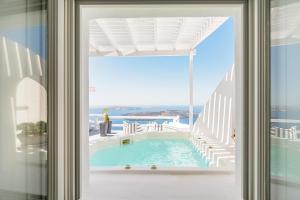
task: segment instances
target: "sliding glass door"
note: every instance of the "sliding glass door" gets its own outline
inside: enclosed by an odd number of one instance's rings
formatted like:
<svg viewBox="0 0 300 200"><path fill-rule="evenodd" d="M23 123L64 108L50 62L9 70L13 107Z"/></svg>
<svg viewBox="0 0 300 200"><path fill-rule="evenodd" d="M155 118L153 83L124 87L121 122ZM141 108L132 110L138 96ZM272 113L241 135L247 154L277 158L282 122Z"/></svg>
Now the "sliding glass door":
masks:
<svg viewBox="0 0 300 200"><path fill-rule="evenodd" d="M46 64L47 56L47 0L2 0L0 7L0 199L7 200L47 199L47 68Z"/></svg>
<svg viewBox="0 0 300 200"><path fill-rule="evenodd" d="M271 107L271 167L271 200L294 200L299 199L300 195L300 106L300 19L300 0L273 0L271 3Z"/></svg>

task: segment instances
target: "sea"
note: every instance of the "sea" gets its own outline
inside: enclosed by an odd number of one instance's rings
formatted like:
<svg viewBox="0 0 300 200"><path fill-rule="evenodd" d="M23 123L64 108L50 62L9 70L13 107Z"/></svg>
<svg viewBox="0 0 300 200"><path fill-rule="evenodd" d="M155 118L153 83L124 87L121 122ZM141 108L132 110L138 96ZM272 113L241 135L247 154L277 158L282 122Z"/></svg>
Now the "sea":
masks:
<svg viewBox="0 0 300 200"><path fill-rule="evenodd" d="M295 108L293 109L274 110L271 111L271 119L282 119L287 121L285 122L271 122L271 127L277 127L281 128L288 129L292 127L296 127L297 134L299 135L300 133L300 110ZM289 120L294 120L290 122L289 121ZM296 121L298 122L295 122Z"/></svg>

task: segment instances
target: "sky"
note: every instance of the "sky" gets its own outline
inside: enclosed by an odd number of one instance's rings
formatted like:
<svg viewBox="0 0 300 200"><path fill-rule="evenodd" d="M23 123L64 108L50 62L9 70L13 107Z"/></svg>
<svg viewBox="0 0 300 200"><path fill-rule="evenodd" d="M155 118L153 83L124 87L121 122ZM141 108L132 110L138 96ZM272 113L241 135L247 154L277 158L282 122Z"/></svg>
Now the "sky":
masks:
<svg viewBox="0 0 300 200"><path fill-rule="evenodd" d="M299 89L300 81L299 77L300 71L300 58L299 54L300 50L300 46L299 42L294 44L284 45L278 46L271 47L271 105L274 107L285 107L299 110L300 108L299 104L300 100L300 96Z"/></svg>
<svg viewBox="0 0 300 200"><path fill-rule="evenodd" d="M89 67L90 87L95 88L96 92L90 92L90 106L101 106L105 105L116 106L160 105L188 105L189 100L188 85L188 56L183 56L179 57L175 56L163 56L159 57L89 57ZM222 79L225 74L234 63L234 23L231 17L224 23L217 30L197 46L194 58L194 105L203 105Z"/></svg>
<svg viewBox="0 0 300 200"><path fill-rule="evenodd" d="M15 27L11 27L11 28L4 31L0 31L0 36L3 36L24 46L30 49L33 53L38 54L44 59L46 59L47 51L46 52L47 46L46 42L47 40L47 30L45 25L35 25L37 26Z"/></svg>

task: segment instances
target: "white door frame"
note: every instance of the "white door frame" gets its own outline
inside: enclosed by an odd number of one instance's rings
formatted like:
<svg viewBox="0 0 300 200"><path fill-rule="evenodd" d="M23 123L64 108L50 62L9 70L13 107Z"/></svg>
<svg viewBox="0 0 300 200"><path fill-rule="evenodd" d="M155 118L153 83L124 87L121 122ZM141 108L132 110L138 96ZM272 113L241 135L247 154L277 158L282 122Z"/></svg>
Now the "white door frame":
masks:
<svg viewBox="0 0 300 200"><path fill-rule="evenodd" d="M78 18L80 25L86 27L81 27L76 32L80 34L76 42L80 41L80 53L75 57L80 58L76 63L81 63L77 68L79 75L79 80L80 86L78 88L80 103L76 105L79 108L80 116L78 116L78 124L82 125L76 130L81 130L76 134L80 141L81 153L80 151L81 160L80 164L81 168L80 172L81 178L81 195L83 200L86 200L86 195L89 173L89 163L88 136L87 132L89 123L88 116L89 105L88 100L88 83L89 75L88 62L89 50L88 46L89 42L87 21L92 18L104 16L105 18L105 13L103 12L97 12L96 16L91 12L83 13L80 6L78 6L77 10L80 17ZM227 5L224 10L224 5L215 5L212 7L204 6L200 1L194 6L195 12L188 12L181 8L182 10L183 16L211 16L215 15L230 16L234 16L236 37L235 42L235 56L236 76L241 78L236 80L243 84L237 84L239 87L236 88L238 96L237 97L238 110L243 112L237 112L235 115L241 120L237 121L242 125L236 127L237 132L242 133L242 129L244 122L244 116L243 116L245 105L243 104L244 90L243 83L244 77L244 58L242 53L244 44L243 35L243 26L242 28L244 4L235 4ZM241 167L243 166L240 159L237 159L237 177L239 185L242 185L240 179L241 181L243 171ZM245 157L242 154L244 153L240 146L244 137L239 137L237 145L237 158ZM190 88L190 105L194 104L191 99L193 95L191 91L192 87L191 80L192 82L192 61L189 66L190 72L190 80L189 84ZM243 188L240 186L238 193L242 193ZM108 9L109 9L109 5L103 5ZM190 115L192 112L192 108L190 107ZM147 13L146 16L151 15L151 13ZM87 4L82 7L88 6ZM105 12L110 12L106 10ZM138 5L145 6L140 4Z"/></svg>
<svg viewBox="0 0 300 200"><path fill-rule="evenodd" d="M48 190L49 196L49 200L80 199L80 179L76 178L80 173L80 154L77 150L80 139L78 130L82 127L75 122L80 122L79 115L83 113L75 107L80 104L78 96L78 91L75 86L78 79L78 66L76 67L78 56L78 44L79 40L78 35L74 36L74 33L78 33L78 25L76 27L75 12L77 16L79 10L74 11L79 5L88 4L137 4L142 2L136 1L116 1L78 0L75 7L75 0L59 1L61 0L49 0L48 6L49 12L49 20L48 29L49 35L48 42L49 52L48 56L49 80L48 85L50 89L48 93L49 115L49 153L48 158L49 162L48 167L49 174L48 178L49 184ZM245 7L244 20L245 24L244 45L244 63L248 70L242 73L245 78L245 103L246 107L244 133L251 133L251 135L246 134L247 138L243 140L244 146L243 173L244 199L255 200L269 200L268 150L269 88L268 89L269 79L269 29L268 25L269 11L269 0L249 0L249 2L240 0L198 0L180 1L176 0L170 1L157 1L153 0L148 3L176 4L187 4L191 3L198 4L241 4ZM248 158L254 161L248 163ZM73 117L75 114L77 118L74 121ZM75 181L77 188L75 189ZM145 0L143 4L147 3Z"/></svg>

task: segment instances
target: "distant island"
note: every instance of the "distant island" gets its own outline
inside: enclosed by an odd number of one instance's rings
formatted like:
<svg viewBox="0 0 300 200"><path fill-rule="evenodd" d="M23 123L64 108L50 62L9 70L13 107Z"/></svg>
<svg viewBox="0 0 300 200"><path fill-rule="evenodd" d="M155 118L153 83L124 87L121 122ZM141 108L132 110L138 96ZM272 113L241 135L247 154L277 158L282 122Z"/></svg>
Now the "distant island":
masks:
<svg viewBox="0 0 300 200"><path fill-rule="evenodd" d="M172 110L167 110L165 111L149 112L143 112L127 113L123 115L126 116L180 116L180 118L187 118L189 116L189 112L188 111Z"/></svg>
<svg viewBox="0 0 300 200"><path fill-rule="evenodd" d="M277 106L273 105L272 107L271 105L271 111L276 112L289 112L287 111L299 112L300 110L300 108L299 107L289 106Z"/></svg>

